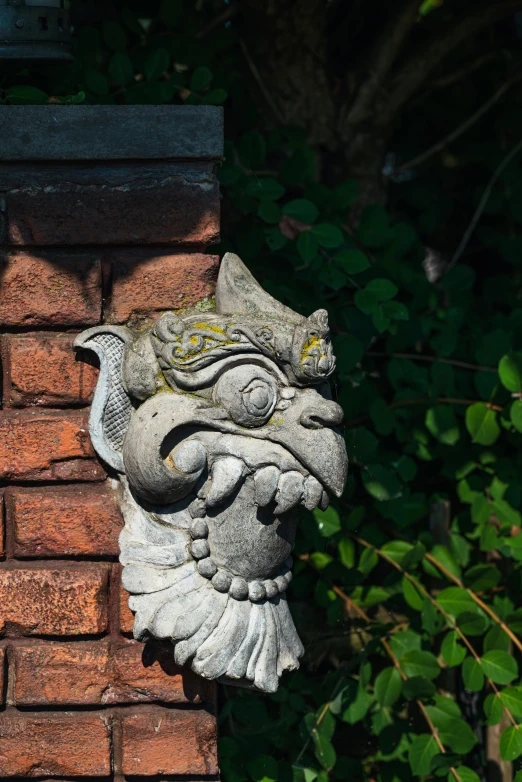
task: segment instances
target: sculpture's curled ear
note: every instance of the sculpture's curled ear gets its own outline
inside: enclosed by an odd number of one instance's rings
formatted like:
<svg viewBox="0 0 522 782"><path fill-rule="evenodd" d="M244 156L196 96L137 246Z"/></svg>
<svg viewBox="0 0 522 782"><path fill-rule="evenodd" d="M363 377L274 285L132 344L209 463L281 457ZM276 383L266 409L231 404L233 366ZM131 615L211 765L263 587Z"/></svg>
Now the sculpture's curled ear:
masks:
<svg viewBox="0 0 522 782"><path fill-rule="evenodd" d="M115 326L98 326L86 330L77 336L73 344L76 349L89 349L96 353L100 361L100 372L90 413L89 428L92 443L99 456L110 466L119 472L124 473L122 454L123 439L133 410L132 403L123 383L122 368L125 347L133 341L133 335L127 328Z"/></svg>

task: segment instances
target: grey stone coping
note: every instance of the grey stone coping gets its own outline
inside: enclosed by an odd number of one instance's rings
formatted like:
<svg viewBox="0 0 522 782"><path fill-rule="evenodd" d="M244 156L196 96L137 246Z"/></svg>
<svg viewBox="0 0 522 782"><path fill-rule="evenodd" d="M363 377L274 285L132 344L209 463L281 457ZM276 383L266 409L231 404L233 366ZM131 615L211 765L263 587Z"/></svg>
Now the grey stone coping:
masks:
<svg viewBox="0 0 522 782"><path fill-rule="evenodd" d="M41 161L163 159L190 159L207 160L220 159L223 154L223 111L222 107L164 105L160 106L141 105L137 106L83 106L45 105L41 106L7 106L0 109L0 161Z"/></svg>

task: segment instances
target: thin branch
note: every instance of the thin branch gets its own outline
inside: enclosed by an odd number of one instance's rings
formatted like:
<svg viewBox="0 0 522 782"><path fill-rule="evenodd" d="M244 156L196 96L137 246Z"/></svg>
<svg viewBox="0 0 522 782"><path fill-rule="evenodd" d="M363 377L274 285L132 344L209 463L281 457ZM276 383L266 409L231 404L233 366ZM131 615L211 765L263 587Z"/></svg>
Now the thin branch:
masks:
<svg viewBox="0 0 522 782"><path fill-rule="evenodd" d="M205 37L217 27L229 20L239 13L240 8L239 3L234 3L227 8L220 14L219 14L204 27L195 35L195 39L201 39Z"/></svg>
<svg viewBox="0 0 522 782"><path fill-rule="evenodd" d="M451 628L455 631L477 663L481 666L481 659L466 636L451 617L429 592L408 572L403 569L400 564L391 558L378 548L374 546L367 541L351 534L351 537L364 547L373 551L385 561L401 573L441 614ZM503 709L514 726L519 730L519 727L510 710L501 702ZM500 693L494 682L488 677L486 679L498 698Z"/></svg>
<svg viewBox="0 0 522 782"><path fill-rule="evenodd" d="M313 730L317 728L322 722L326 716L339 690L344 682L344 681L341 677L337 683L328 700L317 719ZM293 765L297 765L300 761L311 741L311 737L308 737L295 760Z"/></svg>
<svg viewBox="0 0 522 782"><path fill-rule="evenodd" d="M483 609L494 622L499 625L512 641L519 650L522 651L522 643L513 632L487 604L471 590L464 585L462 581L430 554L426 552L425 558L442 572L448 579L467 592L478 606Z"/></svg>
<svg viewBox="0 0 522 782"><path fill-rule="evenodd" d="M480 56L471 62L466 63L463 67L457 70L452 69L450 73L445 77L441 77L433 81L429 86L433 89L443 89L451 86L472 73L486 63L496 59L500 53L497 50Z"/></svg>
<svg viewBox="0 0 522 782"><path fill-rule="evenodd" d="M435 356L431 356L413 353L404 353L398 352L390 354L384 352L368 351L364 354L368 356L387 358L400 358L436 363L438 362L474 371L483 371L497 374L497 369L480 365L476 365L466 362Z"/></svg>
<svg viewBox="0 0 522 782"><path fill-rule="evenodd" d="M446 135L443 139L415 157L398 167L394 168L388 176L394 176L406 170L414 168L425 162L434 155L441 151L467 131L471 127L498 102L512 86L522 78L519 73L517 76L506 82L475 112L450 133Z"/></svg>
<svg viewBox="0 0 522 782"><path fill-rule="evenodd" d="M522 140L520 140L503 159L494 172L486 188L478 206L468 227L464 234L460 243L452 259L447 268L446 273L455 265L462 255L465 250L472 235L482 215L497 180L508 165L519 152L522 151Z"/></svg>
<svg viewBox="0 0 522 782"><path fill-rule="evenodd" d="M390 27L385 30L383 36L379 38L369 58L370 70L366 80L359 88L342 124L346 127L360 124L372 110L375 98L381 89L384 81L401 50L403 43L409 34L417 19L421 0L410 0L402 12L398 14Z"/></svg>
<svg viewBox="0 0 522 782"><path fill-rule="evenodd" d="M416 699L416 703L423 716L436 743L441 753L446 755L446 750L438 734L438 732L428 713L426 708L420 699ZM338 587L332 587L333 591L342 599L348 611L353 610L368 623L371 624L371 620L364 610L355 604L352 600L343 590ZM400 676L403 681L409 679L402 669L399 661L388 642L385 638L381 638L380 641L383 647ZM462 782L462 781L455 768L451 766L450 770L456 782Z"/></svg>
<svg viewBox="0 0 522 782"><path fill-rule="evenodd" d="M405 104L426 81L427 77L459 46L489 26L522 9L522 0L497 0L497 2L479 6L471 13L458 20L441 36L439 30L435 31L433 40L423 46L416 56L410 57L404 66L398 71L390 87L389 97L376 118L380 126L387 126Z"/></svg>

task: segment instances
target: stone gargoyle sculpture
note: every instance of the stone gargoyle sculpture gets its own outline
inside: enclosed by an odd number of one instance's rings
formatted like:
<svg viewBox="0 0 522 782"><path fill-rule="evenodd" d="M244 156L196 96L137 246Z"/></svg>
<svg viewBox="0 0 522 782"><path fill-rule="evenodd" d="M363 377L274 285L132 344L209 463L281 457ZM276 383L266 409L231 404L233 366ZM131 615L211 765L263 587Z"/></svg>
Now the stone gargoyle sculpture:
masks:
<svg viewBox="0 0 522 782"><path fill-rule="evenodd" d="M134 637L172 640L177 665L189 663L197 674L273 693L283 671L297 669L303 650L287 605L285 591L290 581L298 505L326 509L329 494L341 495L348 465L343 437L335 427L342 421L342 410L331 398L327 380L335 366L325 310L319 310L306 319L265 293L237 256L228 253L221 263L213 311L162 314L151 329L137 334L122 326L101 326L88 329L75 340L75 347L93 350L100 358L100 372L90 416L90 437L99 456L117 472L121 484L124 527L120 539L123 585L130 594L129 605L135 614Z"/></svg>

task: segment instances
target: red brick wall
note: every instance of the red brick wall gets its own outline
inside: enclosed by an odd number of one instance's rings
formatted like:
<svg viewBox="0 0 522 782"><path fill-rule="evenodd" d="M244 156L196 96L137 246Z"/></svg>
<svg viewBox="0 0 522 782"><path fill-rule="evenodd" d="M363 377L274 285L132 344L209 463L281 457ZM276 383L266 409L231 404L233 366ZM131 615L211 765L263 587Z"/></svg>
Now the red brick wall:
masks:
<svg viewBox="0 0 522 782"><path fill-rule="evenodd" d="M0 418L0 778L19 777L138 777L186 775L192 780L217 778L214 687L187 671L176 669L169 646L145 645L132 641L132 619L120 581L117 540L122 523L110 475L96 457L88 436L88 410L98 373L90 356L77 357L70 346L77 332L99 323L126 323L138 329L166 309L188 307L213 294L218 259L204 251L218 236L219 206L214 160L205 160L204 137L192 160L146 160L131 159L99 163L49 160L3 163L0 168L1 281L0 316L2 373L2 408Z"/></svg>

